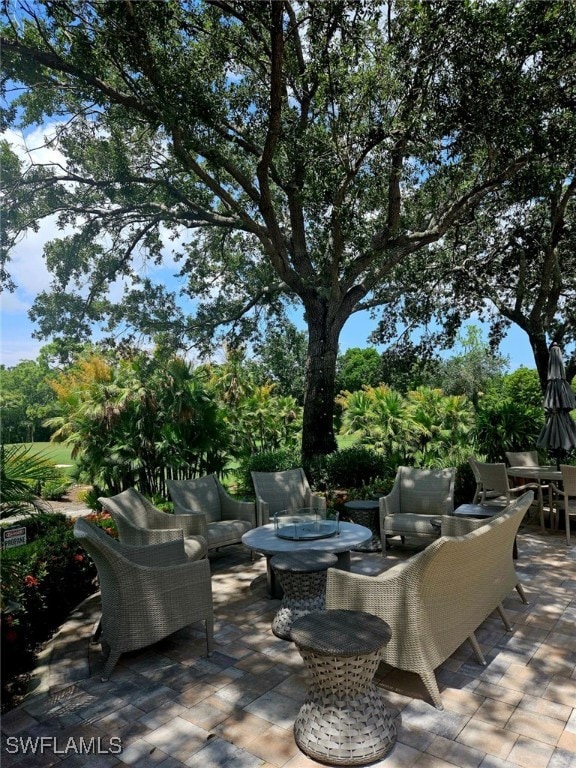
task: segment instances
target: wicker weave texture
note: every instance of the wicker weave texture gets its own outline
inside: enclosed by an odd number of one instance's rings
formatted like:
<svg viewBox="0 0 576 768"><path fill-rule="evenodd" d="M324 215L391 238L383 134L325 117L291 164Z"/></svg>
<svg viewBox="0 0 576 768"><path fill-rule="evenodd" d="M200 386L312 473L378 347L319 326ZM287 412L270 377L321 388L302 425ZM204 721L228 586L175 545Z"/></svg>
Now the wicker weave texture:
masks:
<svg viewBox="0 0 576 768"><path fill-rule="evenodd" d="M212 474L197 479L181 480L167 480L168 489L177 515L192 515L198 518L201 526L201 533L207 540L209 549L240 543L242 535L256 526L256 512L255 503L236 500L229 495L216 476Z"/></svg>
<svg viewBox="0 0 576 768"><path fill-rule="evenodd" d="M112 497L100 497L98 500L104 509L110 513L116 523L121 543L136 546L162 543L168 541L186 541L186 554L191 559L201 559L207 555L207 542L200 527L196 525L196 521L187 516L174 515L162 512L134 488L130 488Z"/></svg>
<svg viewBox="0 0 576 768"><path fill-rule="evenodd" d="M382 658L382 647L390 637L389 627L382 622L376 624L375 617L354 611L330 611L309 615L295 624L294 638L310 676L309 692L294 724L295 743L308 755L318 761L338 765L363 765L383 758L393 748L396 738L396 729L394 721L373 681L374 674ZM364 646L364 651L355 655L348 654L350 646ZM326 644L326 631L331 637ZM327 654L326 647L332 649Z"/></svg>
<svg viewBox="0 0 576 768"><path fill-rule="evenodd" d="M435 668L449 657L501 603L518 582L512 557L513 541L523 516L533 500L533 493L529 491L510 505L506 511L464 536L452 538L442 537L408 561L374 577L330 569L328 573L326 605L328 609L344 608L367 611L383 618L391 626L392 638L384 650L384 660L392 666L419 674L435 705L441 709L442 703L434 673Z"/></svg>
<svg viewBox="0 0 576 768"><path fill-rule="evenodd" d="M291 640L291 631L294 621L312 612L325 610L325 603L327 568L336 565L337 561L336 555L325 553L316 553L312 552L303 557L303 553L286 554L276 556L271 559L271 564L284 591L281 604L272 623L272 629L275 635L283 639ZM298 570L290 570L290 560L294 560L294 565ZM310 561L306 567L306 560ZM300 570L307 567L309 570Z"/></svg>
<svg viewBox="0 0 576 768"><path fill-rule="evenodd" d="M441 536L461 536L465 535L471 531L482 527L491 518L477 519L453 516L443 516L441 519ZM515 587L523 602L527 605L528 601L520 580ZM492 517L494 518L504 513L507 508L505 508L501 511L495 513Z"/></svg>
<svg viewBox="0 0 576 768"><path fill-rule="evenodd" d="M94 561L97 568L101 592L102 605L101 636L103 647L110 649L102 677L108 678L122 653L147 646L194 622L204 621L206 626L207 650L210 655L213 642L213 610L210 567L206 559L191 561L187 559L182 541L136 547L120 544L94 525L81 518L76 521L74 529L75 535Z"/></svg>
<svg viewBox="0 0 576 768"><path fill-rule="evenodd" d="M298 469L275 472L251 472L256 498L256 507L258 519L258 525L268 524L275 513L285 510L294 510L307 507L321 509L326 509L326 500L323 496L312 493L303 468Z"/></svg>
<svg viewBox="0 0 576 768"><path fill-rule="evenodd" d="M436 534L430 519L452 512L454 507L453 502L455 475L455 468L436 470L400 466L397 471L394 484L389 494L380 499L380 528L383 548L386 548L386 536L435 536Z"/></svg>

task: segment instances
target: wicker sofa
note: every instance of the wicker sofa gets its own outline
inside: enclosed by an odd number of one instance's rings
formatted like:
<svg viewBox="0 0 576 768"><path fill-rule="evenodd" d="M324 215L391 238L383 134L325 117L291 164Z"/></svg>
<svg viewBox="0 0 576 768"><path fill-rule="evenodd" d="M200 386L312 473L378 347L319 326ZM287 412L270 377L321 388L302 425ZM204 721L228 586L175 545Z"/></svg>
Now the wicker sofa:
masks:
<svg viewBox="0 0 576 768"><path fill-rule="evenodd" d="M523 517L533 500L534 492L528 491L509 505L506 511L463 536L451 537L443 536L414 557L377 576L360 575L332 568L328 570L326 609L347 609L367 611L384 619L391 626L392 636L383 653L383 661L394 667L419 674L435 706L439 709L443 708L434 670L452 654L465 640L469 640L479 663L485 662L473 632L496 609L502 610L502 601L519 582L512 556L513 541Z"/></svg>

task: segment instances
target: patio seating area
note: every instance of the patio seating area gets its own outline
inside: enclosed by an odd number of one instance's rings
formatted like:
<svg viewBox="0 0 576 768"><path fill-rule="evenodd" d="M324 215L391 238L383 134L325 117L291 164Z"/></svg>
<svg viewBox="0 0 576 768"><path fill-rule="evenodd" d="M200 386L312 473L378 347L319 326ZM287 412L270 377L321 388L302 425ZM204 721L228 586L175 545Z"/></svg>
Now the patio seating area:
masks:
<svg viewBox="0 0 576 768"><path fill-rule="evenodd" d="M213 655L207 658L204 626L198 622L141 651L123 654L107 682L102 682L103 659L98 645L89 641L100 614L99 594L88 599L70 616L43 655L37 692L2 718L2 765L126 766L176 768L186 766L250 768L304 768L318 764L298 749L292 727L307 693L307 670L294 643L275 637L271 624L281 602L266 597L266 561L262 556L252 560L250 552L240 544L210 554L215 623ZM496 610L475 633L488 665L477 664L471 648L465 644L436 669L444 710L434 709L418 676L380 667L374 679L395 719L398 739L391 753L372 765L394 768L567 768L576 765L576 548L566 546L563 532L542 533L538 525L522 525L517 537L519 557L515 564L530 604L525 605L513 588L504 603L514 629L507 633ZM373 575L412 555L409 546L390 548L385 554L352 552L352 570ZM43 736L53 738L62 751L32 755L7 751L7 743ZM79 737L99 739L100 754L79 755L64 748ZM112 737L120 739L121 750L105 752Z"/></svg>

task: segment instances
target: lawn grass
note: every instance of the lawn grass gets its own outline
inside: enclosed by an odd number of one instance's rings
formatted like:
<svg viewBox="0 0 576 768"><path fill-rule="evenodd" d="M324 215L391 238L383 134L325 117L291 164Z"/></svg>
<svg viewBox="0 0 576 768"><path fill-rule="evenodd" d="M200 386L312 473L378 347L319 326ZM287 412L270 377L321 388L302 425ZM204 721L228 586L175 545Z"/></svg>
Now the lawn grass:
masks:
<svg viewBox="0 0 576 768"><path fill-rule="evenodd" d="M58 465L62 465L62 471L66 474L70 474L75 468L75 463L71 456L71 447L63 443L41 442L23 444L31 448L32 452L41 454L54 463Z"/></svg>
<svg viewBox="0 0 576 768"><path fill-rule="evenodd" d="M359 442L359 436L355 434L349 435L337 434L336 437L338 448L340 450L351 447Z"/></svg>

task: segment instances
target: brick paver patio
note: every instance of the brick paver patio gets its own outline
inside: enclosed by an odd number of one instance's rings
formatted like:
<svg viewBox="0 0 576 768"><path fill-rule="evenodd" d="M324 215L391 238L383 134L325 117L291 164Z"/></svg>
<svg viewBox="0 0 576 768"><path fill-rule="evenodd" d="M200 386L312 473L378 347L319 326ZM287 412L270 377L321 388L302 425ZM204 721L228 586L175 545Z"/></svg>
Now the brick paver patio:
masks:
<svg viewBox="0 0 576 768"><path fill-rule="evenodd" d="M292 724L307 691L305 667L293 644L275 637L270 626L279 602L265 597L265 564L239 546L211 555L216 622L214 655L206 659L202 627L193 626L148 649L123 656L108 682L102 683L97 672L103 667L99 647L88 641L99 610L99 597L94 595L75 611L43 655L37 691L18 708L4 715L2 723L2 766L108 766L229 768L303 768L319 765L300 752L293 739ZM563 535L542 535L537 528L523 527L518 537L520 558L516 566L531 603L526 607L512 591L505 606L514 624L512 633L505 632L498 615L489 617L476 634L489 664L479 667L464 645L437 670L445 710L437 711L427 700L418 678L395 670L384 670L377 681L398 722L398 742L389 757L373 765L391 768L572 768L576 765L576 546L567 549ZM406 549L389 549L385 559L379 554L353 554L353 569L375 572L409 555Z"/></svg>

